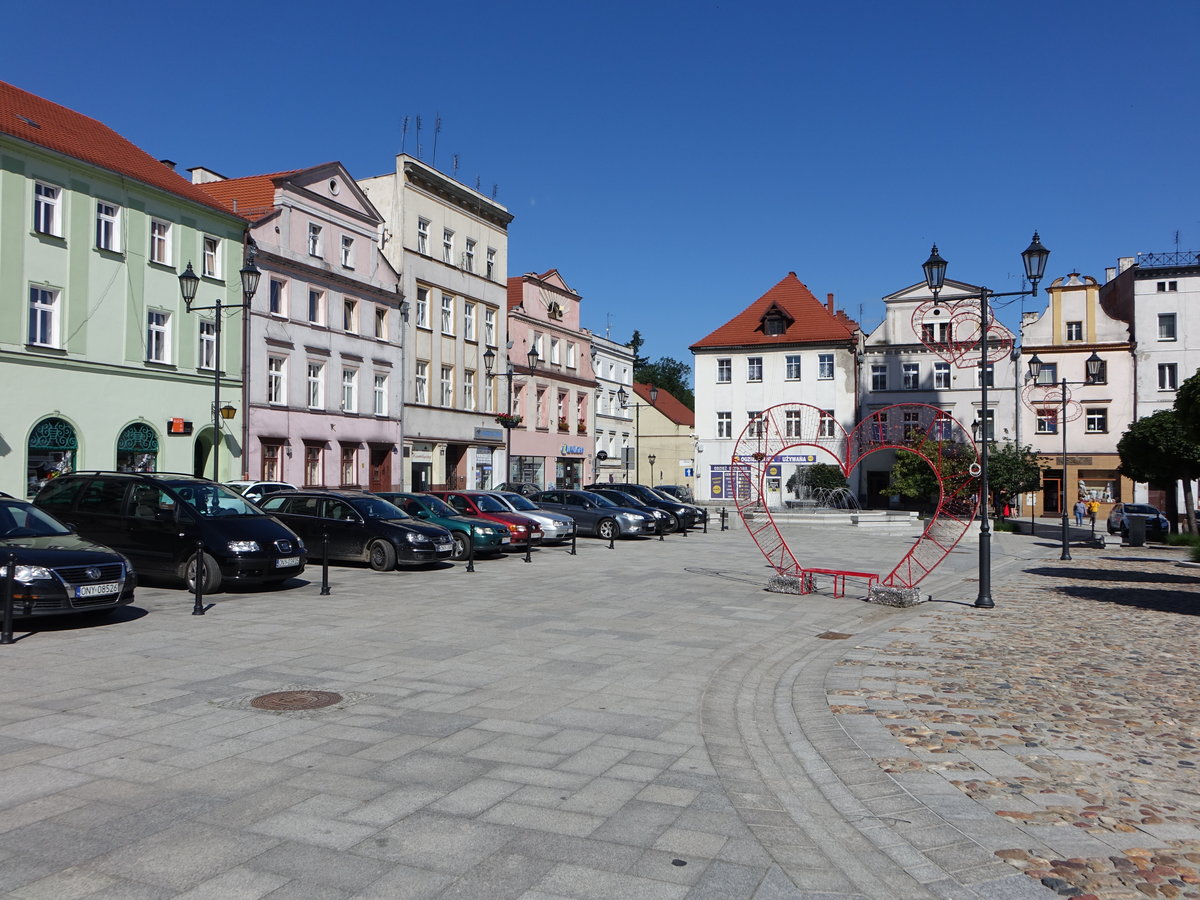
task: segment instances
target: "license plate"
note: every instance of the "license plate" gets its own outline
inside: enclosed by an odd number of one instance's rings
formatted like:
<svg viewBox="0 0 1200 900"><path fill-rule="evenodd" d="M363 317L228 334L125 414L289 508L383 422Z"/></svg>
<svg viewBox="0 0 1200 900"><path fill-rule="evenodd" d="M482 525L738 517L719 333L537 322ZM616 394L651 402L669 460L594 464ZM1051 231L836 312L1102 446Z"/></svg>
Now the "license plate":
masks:
<svg viewBox="0 0 1200 900"><path fill-rule="evenodd" d="M438 552L451 552L453 549L453 543L440 543L435 545Z"/></svg>
<svg viewBox="0 0 1200 900"><path fill-rule="evenodd" d="M75 591L75 597L80 598L100 596L117 593L120 588L119 583L115 582L105 583L76 586Z"/></svg>
<svg viewBox="0 0 1200 900"><path fill-rule="evenodd" d="M300 565L300 557L295 556L293 557L289 557L277 559L275 562L275 567L280 568L296 566Z"/></svg>
<svg viewBox="0 0 1200 900"><path fill-rule="evenodd" d="M500 540L501 544L511 543L511 536L502 536Z"/></svg>

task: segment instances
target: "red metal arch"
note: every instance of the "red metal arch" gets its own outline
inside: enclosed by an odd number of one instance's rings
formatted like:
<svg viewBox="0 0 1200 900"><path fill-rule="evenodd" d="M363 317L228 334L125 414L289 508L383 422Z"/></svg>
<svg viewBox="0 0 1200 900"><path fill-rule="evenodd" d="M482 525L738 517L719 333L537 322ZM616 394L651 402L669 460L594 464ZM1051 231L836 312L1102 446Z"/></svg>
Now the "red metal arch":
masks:
<svg viewBox="0 0 1200 900"><path fill-rule="evenodd" d="M809 404L785 403L769 408L744 428L737 441L731 461L734 499L744 524L769 563L782 575L801 575L805 567L796 558L762 500L764 479L771 460L791 447L813 447L827 452L847 477L869 454L882 450L905 450L918 453L931 466L938 478L939 494L937 506L920 538L881 581L888 586L912 587L921 582L951 551L968 530L979 506L978 477L959 474L945 464L950 454L968 454L973 463L978 455L968 429L943 410L925 404L901 403L874 412L847 433L831 414ZM913 442L925 438L924 452Z"/></svg>

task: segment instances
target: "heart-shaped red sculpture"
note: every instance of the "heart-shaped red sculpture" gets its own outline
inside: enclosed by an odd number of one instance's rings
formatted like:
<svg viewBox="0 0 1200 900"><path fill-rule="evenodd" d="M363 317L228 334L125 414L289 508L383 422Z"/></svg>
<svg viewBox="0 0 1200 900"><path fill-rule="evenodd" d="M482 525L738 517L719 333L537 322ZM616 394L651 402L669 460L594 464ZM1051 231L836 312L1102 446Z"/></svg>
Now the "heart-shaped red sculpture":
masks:
<svg viewBox="0 0 1200 900"><path fill-rule="evenodd" d="M743 430L732 457L733 493L743 521L762 553L779 574L802 576L813 568L798 561L776 524L771 510L763 503L763 482L772 459L792 447L814 447L824 451L847 477L869 454L883 450L906 450L920 454L934 471L940 488L937 506L920 537L889 573L879 578L883 585L913 588L947 556L968 530L979 506L977 453L969 431L943 410L923 404L898 404L874 412L847 433L829 413L808 404L786 403L771 407Z"/></svg>
<svg viewBox="0 0 1200 900"><path fill-rule="evenodd" d="M1038 383L1040 382L1030 382L1023 387L1021 395L1022 403L1040 417L1044 417L1051 422L1056 422L1061 417L1066 421L1073 421L1081 417L1083 413L1082 404L1074 400L1069 386L1064 386L1059 382ZM1063 405L1064 389L1066 398L1066 412L1063 416Z"/></svg>
<svg viewBox="0 0 1200 900"><path fill-rule="evenodd" d="M979 363L982 313L979 298L969 297L953 300L928 300L917 306L912 315L912 328L921 343L941 358L959 368L968 368ZM987 330L988 362L995 363L1001 361L1011 352L1015 342L1012 332L995 320L989 309Z"/></svg>

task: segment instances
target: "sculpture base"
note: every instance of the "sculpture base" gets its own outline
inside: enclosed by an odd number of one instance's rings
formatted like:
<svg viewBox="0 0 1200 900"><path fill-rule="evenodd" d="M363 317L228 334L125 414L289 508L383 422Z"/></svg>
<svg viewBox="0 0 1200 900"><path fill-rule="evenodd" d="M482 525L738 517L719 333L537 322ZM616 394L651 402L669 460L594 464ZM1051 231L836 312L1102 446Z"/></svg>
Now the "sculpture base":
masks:
<svg viewBox="0 0 1200 900"><path fill-rule="evenodd" d="M907 588L901 587L892 587L876 584L871 586L868 596L868 601L876 604L901 608L906 608L914 606L924 601L918 589L914 587Z"/></svg>

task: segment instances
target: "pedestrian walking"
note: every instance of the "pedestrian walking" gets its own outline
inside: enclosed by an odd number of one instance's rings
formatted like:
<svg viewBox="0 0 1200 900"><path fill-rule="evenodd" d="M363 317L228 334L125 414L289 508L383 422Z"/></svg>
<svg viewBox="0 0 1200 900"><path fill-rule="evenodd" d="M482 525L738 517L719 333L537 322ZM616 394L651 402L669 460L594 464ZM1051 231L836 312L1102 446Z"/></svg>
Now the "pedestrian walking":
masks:
<svg viewBox="0 0 1200 900"><path fill-rule="evenodd" d="M1087 502L1086 507L1087 514L1093 531L1094 532L1100 504L1096 499L1092 498Z"/></svg>
<svg viewBox="0 0 1200 900"><path fill-rule="evenodd" d="M1077 526L1082 526L1085 514L1087 513L1087 505L1083 500L1079 500L1074 507L1074 513Z"/></svg>

